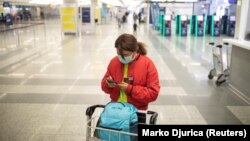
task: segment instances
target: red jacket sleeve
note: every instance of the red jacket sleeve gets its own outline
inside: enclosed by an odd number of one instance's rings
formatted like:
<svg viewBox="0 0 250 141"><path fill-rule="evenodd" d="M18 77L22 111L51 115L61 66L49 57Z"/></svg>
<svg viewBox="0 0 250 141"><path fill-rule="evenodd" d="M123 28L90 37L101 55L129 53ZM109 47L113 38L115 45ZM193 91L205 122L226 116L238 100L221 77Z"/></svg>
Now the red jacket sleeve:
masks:
<svg viewBox="0 0 250 141"><path fill-rule="evenodd" d="M101 87L104 92L108 94L110 94L112 92L113 88L111 88L107 85L106 80L109 76L111 76L110 72L109 71L110 64L109 63L107 70L107 71L104 76L101 82Z"/></svg>
<svg viewBox="0 0 250 141"><path fill-rule="evenodd" d="M159 82L158 73L155 66L154 65L152 61L150 61L147 68L149 68L146 71L146 86L133 85L135 86L129 85L127 88L126 92L130 93L132 97L133 98L142 103L148 103L156 100L158 96L160 90L160 86Z"/></svg>

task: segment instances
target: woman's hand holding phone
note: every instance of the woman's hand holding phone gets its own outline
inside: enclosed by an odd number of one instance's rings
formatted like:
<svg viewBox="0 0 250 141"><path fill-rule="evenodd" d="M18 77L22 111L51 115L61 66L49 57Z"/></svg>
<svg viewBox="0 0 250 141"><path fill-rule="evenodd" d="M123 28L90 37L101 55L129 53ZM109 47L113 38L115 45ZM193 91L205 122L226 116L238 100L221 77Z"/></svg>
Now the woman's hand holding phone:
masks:
<svg viewBox="0 0 250 141"><path fill-rule="evenodd" d="M121 89L125 91L127 89L128 85L128 83L124 82L122 82L116 85Z"/></svg>
<svg viewBox="0 0 250 141"><path fill-rule="evenodd" d="M117 86L117 82L114 81L111 76L107 78L106 81L107 85L112 88L113 87Z"/></svg>
<svg viewBox="0 0 250 141"><path fill-rule="evenodd" d="M120 83L114 81L111 76L107 78L106 81L107 85L112 88L117 86L121 88L119 89L126 90L127 89L128 83L124 82L120 82Z"/></svg>

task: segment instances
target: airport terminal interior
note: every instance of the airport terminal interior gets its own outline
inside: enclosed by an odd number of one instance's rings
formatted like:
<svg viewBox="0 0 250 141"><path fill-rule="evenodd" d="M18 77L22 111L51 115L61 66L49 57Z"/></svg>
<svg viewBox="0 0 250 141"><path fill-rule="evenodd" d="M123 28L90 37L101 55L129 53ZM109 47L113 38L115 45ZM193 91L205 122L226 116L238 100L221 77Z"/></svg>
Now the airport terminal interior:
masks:
<svg viewBox="0 0 250 141"><path fill-rule="evenodd" d="M50 1L28 0L0 0L0 7L0 136L1 141L81 141L86 140L87 132L87 118L85 114L87 107L97 104L106 105L110 100L109 95L104 93L101 88L101 81L106 71L110 60L117 55L115 47L115 41L120 34L127 33L132 34L140 41L146 44L147 56L152 59L157 69L161 86L158 98L153 102L149 104L148 110L158 112L157 124L192 125L241 125L250 124L250 57L250 36L250 2L246 0L162 0L155 1L147 0L91 0L87 1L67 0ZM98 116L101 112L101 108L94 113ZM135 22L138 29L132 29ZM228 75L226 69L230 70Z"/></svg>

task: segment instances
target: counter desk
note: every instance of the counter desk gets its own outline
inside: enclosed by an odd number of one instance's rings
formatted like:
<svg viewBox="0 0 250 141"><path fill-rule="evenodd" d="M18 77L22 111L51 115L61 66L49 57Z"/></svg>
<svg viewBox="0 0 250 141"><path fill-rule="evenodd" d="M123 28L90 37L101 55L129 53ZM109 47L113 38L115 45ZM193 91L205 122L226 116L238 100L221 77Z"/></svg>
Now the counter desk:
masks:
<svg viewBox="0 0 250 141"><path fill-rule="evenodd" d="M239 40L233 39L223 39L224 44L226 42L232 45L231 57L229 82L229 86L234 90L238 92L237 93L245 99L245 100L250 101L250 41Z"/></svg>

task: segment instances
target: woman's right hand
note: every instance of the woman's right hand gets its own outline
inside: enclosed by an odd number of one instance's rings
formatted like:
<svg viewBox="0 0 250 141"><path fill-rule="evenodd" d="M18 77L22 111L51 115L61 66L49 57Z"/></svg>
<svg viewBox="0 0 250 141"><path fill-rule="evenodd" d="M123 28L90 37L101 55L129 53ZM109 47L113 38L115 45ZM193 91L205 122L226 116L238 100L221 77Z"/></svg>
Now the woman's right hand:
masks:
<svg viewBox="0 0 250 141"><path fill-rule="evenodd" d="M113 80L111 76L109 76L106 80L106 85L107 83L108 87L112 88L116 86L117 86L117 84L112 82Z"/></svg>

